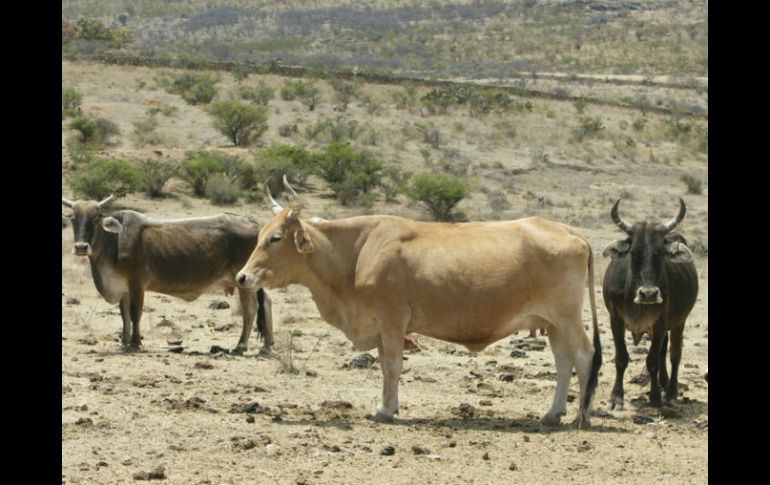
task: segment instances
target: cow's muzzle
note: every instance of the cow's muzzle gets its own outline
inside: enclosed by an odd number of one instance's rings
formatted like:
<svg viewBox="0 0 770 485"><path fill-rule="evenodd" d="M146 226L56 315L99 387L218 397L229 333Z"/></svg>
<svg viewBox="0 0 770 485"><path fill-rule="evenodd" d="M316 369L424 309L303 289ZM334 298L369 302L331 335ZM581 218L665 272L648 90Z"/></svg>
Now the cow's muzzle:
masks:
<svg viewBox="0 0 770 485"><path fill-rule="evenodd" d="M663 302L661 297L659 288L652 286L643 286L638 288L634 301L634 303L639 304L659 304Z"/></svg>
<svg viewBox="0 0 770 485"><path fill-rule="evenodd" d="M76 255L81 256L90 256L92 253L92 251L89 243L80 242L76 242L73 246L72 252Z"/></svg>
<svg viewBox="0 0 770 485"><path fill-rule="evenodd" d="M240 271L236 277L236 281L239 287L250 290L256 290L259 288L256 282L256 278L244 271Z"/></svg>

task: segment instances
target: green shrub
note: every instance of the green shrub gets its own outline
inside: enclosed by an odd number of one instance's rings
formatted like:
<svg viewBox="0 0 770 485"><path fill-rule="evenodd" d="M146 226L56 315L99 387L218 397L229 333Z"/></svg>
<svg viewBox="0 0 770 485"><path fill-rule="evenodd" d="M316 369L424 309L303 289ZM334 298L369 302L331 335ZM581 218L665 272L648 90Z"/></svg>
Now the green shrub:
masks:
<svg viewBox="0 0 770 485"><path fill-rule="evenodd" d="M156 130L159 123L156 116L148 113L143 119L132 123L133 127L132 136L135 146L142 147L150 145L158 145L163 143L163 138Z"/></svg>
<svg viewBox="0 0 770 485"><path fill-rule="evenodd" d="M438 173L422 173L411 177L402 192L413 201L423 203L436 221L450 221L455 219L460 215L453 210L457 204L470 194L470 185L466 180Z"/></svg>
<svg viewBox="0 0 770 485"><path fill-rule="evenodd" d="M206 195L213 204L220 205L227 205L235 203L241 195L241 190L237 183L224 174L215 174L210 177L206 185Z"/></svg>
<svg viewBox="0 0 770 485"><path fill-rule="evenodd" d="M597 117L581 117L579 120L579 125L573 132L574 137L578 142L582 142L585 138L598 136L605 128L601 119Z"/></svg>
<svg viewBox="0 0 770 485"><path fill-rule="evenodd" d="M127 161L115 159L97 159L85 165L70 173L67 180L70 186L78 197L95 200L101 200L114 193L117 198L135 192L141 185L141 174L138 168Z"/></svg>
<svg viewBox="0 0 770 485"><path fill-rule="evenodd" d="M210 103L217 94L216 80L211 74L205 73L197 73L195 74L184 74L175 78L169 83L164 83L168 92L181 95L184 100L190 104L194 105Z"/></svg>
<svg viewBox="0 0 770 485"><path fill-rule="evenodd" d="M277 145L264 150L258 157L256 172L257 183L261 184L269 178L268 186L275 197L284 191L282 180L284 174L293 183L304 185L314 169L314 155L303 147L296 145Z"/></svg>
<svg viewBox="0 0 770 485"><path fill-rule="evenodd" d="M346 143L332 143L316 156L317 173L328 183L340 202L344 205L349 205L356 200L361 193L367 193L379 184L383 162L377 159L370 153L366 151L360 151Z"/></svg>
<svg viewBox="0 0 770 485"><path fill-rule="evenodd" d="M439 148L441 141L441 135L437 127L431 122L427 124L422 124L416 123L415 126L416 130L422 135L424 142L428 144L433 148Z"/></svg>
<svg viewBox="0 0 770 485"><path fill-rule="evenodd" d="M298 126L295 124L287 124L279 126L278 131L280 136L285 137L289 137L298 132Z"/></svg>
<svg viewBox="0 0 770 485"><path fill-rule="evenodd" d="M390 165L383 168L383 173L384 177L380 180L380 185L384 193L386 202L397 202L397 196L402 190L411 175L409 172L401 172L399 167L394 165Z"/></svg>
<svg viewBox="0 0 770 485"><path fill-rule="evenodd" d="M693 194L697 195L702 194L702 181L691 175L687 174L682 174L679 180L686 185L688 194Z"/></svg>
<svg viewBox="0 0 770 485"><path fill-rule="evenodd" d="M583 114L584 111L587 106L587 102L584 98L579 98L573 102L573 105L576 110L578 114Z"/></svg>
<svg viewBox="0 0 770 485"><path fill-rule="evenodd" d="M66 148L69 155L75 165L81 165L92 161L94 157L101 147L92 143L82 143L76 138L70 138L66 140Z"/></svg>
<svg viewBox="0 0 770 485"><path fill-rule="evenodd" d="M299 79L298 81L286 83L280 92L282 100L289 101L298 99L309 108L310 111L313 111L320 97L320 91L311 83L306 83Z"/></svg>
<svg viewBox="0 0 770 485"><path fill-rule="evenodd" d="M85 144L91 144L100 145L107 144L112 136L116 136L120 134L120 130L116 124L104 118L98 118L94 119L85 115L74 117L70 122L69 127L78 133L78 141Z"/></svg>
<svg viewBox="0 0 770 485"><path fill-rule="evenodd" d="M335 93L335 100L337 104L337 108L341 111L346 111L351 100L357 96L357 91L356 86L352 83L337 79L332 79L329 81Z"/></svg>
<svg viewBox="0 0 770 485"><path fill-rule="evenodd" d="M75 88L72 87L62 88L62 119L78 116L82 114L81 108L82 96Z"/></svg>
<svg viewBox="0 0 770 485"><path fill-rule="evenodd" d="M214 153L202 150L191 152L187 152L185 158L181 164L179 172L181 178L192 186L195 195L200 196L204 196L206 192L206 185L210 177L215 174L224 172L225 168L218 156Z"/></svg>
<svg viewBox="0 0 770 485"><path fill-rule="evenodd" d="M167 181L176 174L179 168L175 162L166 161L154 159L147 159L136 162L140 172L140 188L151 197L159 197L163 196L163 189Z"/></svg>
<svg viewBox="0 0 770 485"><path fill-rule="evenodd" d="M260 81L257 87L240 86L239 90L239 94L241 98L264 106L268 105L269 101L273 99L275 95L275 89L265 84L264 82Z"/></svg>
<svg viewBox="0 0 770 485"><path fill-rule="evenodd" d="M214 127L224 135L237 146L246 146L258 140L267 129L267 111L265 107L248 104L235 100L213 102L207 110L214 118Z"/></svg>

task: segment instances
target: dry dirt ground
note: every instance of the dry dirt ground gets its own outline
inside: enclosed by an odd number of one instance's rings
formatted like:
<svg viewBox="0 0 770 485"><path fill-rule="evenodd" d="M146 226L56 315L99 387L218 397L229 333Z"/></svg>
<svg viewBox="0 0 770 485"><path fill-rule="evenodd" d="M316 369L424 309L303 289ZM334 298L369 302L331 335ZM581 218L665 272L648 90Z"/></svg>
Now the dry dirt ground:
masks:
<svg viewBox="0 0 770 485"><path fill-rule="evenodd" d="M599 300L599 314L605 363L602 369L592 430L578 432L565 425L553 432L539 432L536 421L548 409L555 387L554 365L547 338L527 339L523 333L505 339L475 355L455 345L422 337L429 350L408 353L400 385L402 406L397 425L376 425L364 418L377 405L382 377L376 363L369 369L345 368L357 354L343 334L321 320L307 290L297 287L272 292L277 346L274 358L258 358L259 342L252 336L251 349L244 357L208 353L213 344L231 349L237 341L240 324L235 298L211 293L192 303L148 293L143 321L144 352L125 355L119 347L120 316L117 307L103 302L94 289L86 261L69 254L73 235L69 228L62 233L62 483L132 483L134 475L164 466L167 483L352 483L650 483L706 483L708 431L698 426L708 419L707 385L701 377L707 365L707 260L698 259L701 293L687 325L680 381L687 386L679 401L661 413L645 407L647 386L629 382L645 372L644 361L648 342L629 346L632 361L626 373L627 410L607 413L607 401L614 377L613 348L607 314ZM177 201L167 201L157 215L186 215ZM183 353L170 353L168 341L182 340ZM209 304L224 300L232 305L230 309L211 309ZM577 412L577 402L570 403L566 420L571 422ZM391 457L380 454L387 445L396 448ZM511 358L512 350L524 350L525 357ZM577 381L573 379L571 394L577 396ZM265 209L258 214L263 221L268 217ZM586 307L584 322L591 321Z"/></svg>
<svg viewBox="0 0 770 485"><path fill-rule="evenodd" d="M537 421L549 407L555 388L555 368L547 338L527 339L523 332L502 340L479 353L469 353L462 347L422 337L427 350L407 353L400 388L401 411L395 425L372 424L365 418L379 402L382 376L377 363L367 369L346 368L357 353L341 332L322 321L307 290L298 286L272 292L276 346L274 358L258 358L259 343L253 334L250 351L242 357L208 353L213 345L232 349L241 331L236 299L220 293L204 295L192 303L148 292L142 324L144 349L141 353L123 354L119 341L121 322L117 306L107 304L94 289L87 262L71 254L72 229L62 231L62 484L134 483L162 466L166 484L410 484L414 483L641 484L698 484L708 482L708 386L702 377L708 363L708 257L696 253L700 287L698 300L686 326L680 381L685 387L678 401L661 412L645 407L648 385L644 382L647 339L636 347L627 336L631 362L626 373L626 410L610 413L607 404L615 375L609 318L599 293L597 301L604 359L591 430L577 431L566 424L552 432L539 431ZM622 213L631 222L646 216L669 219L677 212L676 198L683 195L689 209L680 231L691 241L708 241L708 195L686 195L677 175L685 171L707 178L706 163L676 155L676 146L668 149L674 163L597 156L588 167L552 150L552 163L535 164L525 137L520 146L497 145L479 155L502 165L488 172L506 192L513 207L503 214L508 218L537 214L574 225L589 239L597 257L597 292L607 264L600 251L621 233L608 219L612 200L625 192ZM266 222L271 214L265 205L243 203L222 209L190 196L188 188L171 184L172 197L154 201L138 195L119 200L118 204L158 217L202 216L226 211L251 214ZM114 114L140 100L107 99L110 77L100 86L92 75L105 73L101 67L63 66L63 73L85 93L85 108ZM333 202L317 179L306 190L307 215L350 215ZM472 220L489 216L485 197L477 192L461 206ZM416 207L380 204L374 211L424 218ZM171 353L168 341L182 340L183 353ZM519 126L532 130L533 140L539 127L528 118ZM567 424L576 416L578 402L568 404ZM591 149L599 153L612 146L605 139ZM214 310L210 304L225 300L231 308ZM130 120L113 118L130 132ZM586 298L583 322L591 322ZM120 91L120 77L112 77L115 92ZM62 196L74 197L63 181ZM570 394L577 395L577 380L573 378ZM524 357L511 357L512 350L524 351ZM192 122L180 114L179 124ZM381 454L390 445L394 454Z"/></svg>

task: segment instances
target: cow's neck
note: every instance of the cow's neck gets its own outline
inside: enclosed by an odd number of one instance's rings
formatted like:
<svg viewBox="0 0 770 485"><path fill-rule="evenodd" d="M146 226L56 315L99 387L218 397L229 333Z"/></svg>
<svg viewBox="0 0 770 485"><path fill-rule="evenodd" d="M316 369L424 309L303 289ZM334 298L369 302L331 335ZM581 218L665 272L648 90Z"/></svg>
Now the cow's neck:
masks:
<svg viewBox="0 0 770 485"><path fill-rule="evenodd" d="M109 301L114 299L108 280L111 275L104 274L107 270L112 268L117 261L117 243L110 244L110 236L116 239L116 236L109 234L99 226L95 230L94 237L90 243L91 247L91 253L89 256L91 271L95 286L98 292Z"/></svg>

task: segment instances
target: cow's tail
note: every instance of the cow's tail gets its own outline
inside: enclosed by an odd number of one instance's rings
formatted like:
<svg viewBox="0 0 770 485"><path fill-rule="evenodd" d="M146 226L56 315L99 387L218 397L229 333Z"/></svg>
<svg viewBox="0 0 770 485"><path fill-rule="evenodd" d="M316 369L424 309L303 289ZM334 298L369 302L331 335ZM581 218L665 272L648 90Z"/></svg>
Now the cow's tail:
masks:
<svg viewBox="0 0 770 485"><path fill-rule="evenodd" d="M593 253L590 244L588 244L589 251L588 264L588 282L589 298L592 316L594 353L592 362L584 400L582 404L583 409L588 410L590 406L592 398L598 384L598 374L602 363L601 346L597 317L594 278L594 262Z"/></svg>
<svg viewBox="0 0 770 485"><path fill-rule="evenodd" d="M266 326L265 292L261 287L256 294L257 304L257 319L256 317L257 334L260 339L264 340L267 331Z"/></svg>

